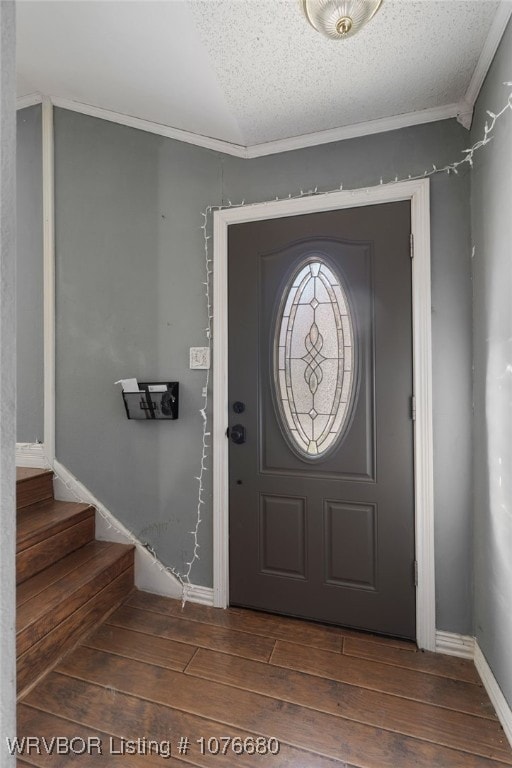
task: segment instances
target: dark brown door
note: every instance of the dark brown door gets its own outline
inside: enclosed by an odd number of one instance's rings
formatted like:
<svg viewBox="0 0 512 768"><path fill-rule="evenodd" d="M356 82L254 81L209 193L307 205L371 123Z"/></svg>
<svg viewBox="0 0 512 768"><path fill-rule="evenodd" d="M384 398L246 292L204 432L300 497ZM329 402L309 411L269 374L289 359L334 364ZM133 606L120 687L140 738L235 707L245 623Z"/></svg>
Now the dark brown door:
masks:
<svg viewBox="0 0 512 768"><path fill-rule="evenodd" d="M415 638L413 424L411 419L412 359L410 203L402 202L239 224L229 227L230 568L230 603L408 638Z"/></svg>

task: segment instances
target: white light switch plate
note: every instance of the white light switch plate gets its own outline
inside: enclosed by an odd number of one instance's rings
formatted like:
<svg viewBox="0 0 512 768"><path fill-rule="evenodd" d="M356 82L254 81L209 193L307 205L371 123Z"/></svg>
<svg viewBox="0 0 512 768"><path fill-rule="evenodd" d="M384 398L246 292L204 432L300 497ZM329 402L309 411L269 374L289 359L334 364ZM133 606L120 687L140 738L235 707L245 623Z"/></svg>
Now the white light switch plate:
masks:
<svg viewBox="0 0 512 768"><path fill-rule="evenodd" d="M210 369L210 351L209 347L190 347L190 369Z"/></svg>

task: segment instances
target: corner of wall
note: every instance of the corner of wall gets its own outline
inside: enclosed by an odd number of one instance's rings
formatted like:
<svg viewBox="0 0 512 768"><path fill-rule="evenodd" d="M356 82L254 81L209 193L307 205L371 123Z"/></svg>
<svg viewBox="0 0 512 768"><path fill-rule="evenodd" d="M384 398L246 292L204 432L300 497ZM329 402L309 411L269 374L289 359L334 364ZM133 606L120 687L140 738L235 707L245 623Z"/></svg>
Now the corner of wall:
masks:
<svg viewBox="0 0 512 768"><path fill-rule="evenodd" d="M512 748L512 709L506 699L475 637L465 636L440 630L436 630L436 652L461 658L473 660L474 664L509 742Z"/></svg>
<svg viewBox="0 0 512 768"><path fill-rule="evenodd" d="M168 597L179 599L183 597L183 587L177 578L153 555L146 548L70 471L56 460L53 462L55 497L60 500L79 501L91 504L96 508L96 537L101 540L118 542L135 546L135 586L140 589ZM194 600L192 594L189 600Z"/></svg>
<svg viewBox="0 0 512 768"><path fill-rule="evenodd" d="M483 653L480 648L477 640L475 640L475 647L474 660L476 668L492 703L508 740L512 748L512 710L505 697Z"/></svg>

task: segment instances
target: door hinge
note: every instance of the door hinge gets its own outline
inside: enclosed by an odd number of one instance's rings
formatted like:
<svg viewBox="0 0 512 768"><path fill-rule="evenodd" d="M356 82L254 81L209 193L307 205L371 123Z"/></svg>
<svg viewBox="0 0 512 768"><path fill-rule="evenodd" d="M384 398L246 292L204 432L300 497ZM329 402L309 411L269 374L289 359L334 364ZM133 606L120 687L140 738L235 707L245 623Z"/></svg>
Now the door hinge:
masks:
<svg viewBox="0 0 512 768"><path fill-rule="evenodd" d="M410 237L410 255L411 259L414 258L414 236L411 232Z"/></svg>
<svg viewBox="0 0 512 768"><path fill-rule="evenodd" d="M418 575L418 564L417 560L414 560L413 565L413 574L414 586L418 587L418 580L419 582Z"/></svg>
<svg viewBox="0 0 512 768"><path fill-rule="evenodd" d="M411 418L414 422L416 419L416 400L415 396L411 396Z"/></svg>

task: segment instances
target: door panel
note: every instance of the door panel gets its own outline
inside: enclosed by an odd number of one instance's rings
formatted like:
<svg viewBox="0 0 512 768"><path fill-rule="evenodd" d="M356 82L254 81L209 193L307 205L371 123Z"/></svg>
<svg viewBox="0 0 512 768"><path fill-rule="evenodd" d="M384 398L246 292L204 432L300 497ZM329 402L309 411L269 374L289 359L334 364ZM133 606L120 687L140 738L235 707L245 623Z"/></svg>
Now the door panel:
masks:
<svg viewBox="0 0 512 768"><path fill-rule="evenodd" d="M300 498L282 497L260 494L260 572L264 573L304 579L307 577L306 568L306 500Z"/></svg>
<svg viewBox="0 0 512 768"><path fill-rule="evenodd" d="M358 285L361 289L352 297L357 321L355 330L358 341L358 355L353 364L356 369L356 382L355 405L351 426L338 450L319 464L315 463L308 464L298 458L290 451L282 433L278 419L262 419L260 472L271 473L289 471L304 475L331 474L338 477L342 474L348 478L373 478L375 450L373 424L373 408L374 368L373 354L372 261L371 247L368 243L354 244L317 238L306 241L308 251L319 252L343 267L343 274L348 285ZM304 253L306 243L299 243L277 253L261 256L259 282L261 292L259 314L261 318L260 350L261 380L270 382L273 377L270 343L276 325L275 298L281 293L283 269L286 275ZM275 410L272 386L265 386L262 392L262 413L267 414Z"/></svg>
<svg viewBox="0 0 512 768"><path fill-rule="evenodd" d="M360 589L376 590L377 556L376 526L376 504L350 504L337 501L324 501L325 583Z"/></svg>
<svg viewBox="0 0 512 768"><path fill-rule="evenodd" d="M229 402L243 401L244 413L231 412L230 425L241 424L246 428L246 443L230 445L230 603L411 638L415 637L413 435L410 407L412 388L411 270L409 250L410 204L403 202L234 225L229 228ZM341 393L349 368L354 381L344 430L324 455L310 454L287 428L308 431L315 452L317 437L330 417L323 412L327 392ZM349 338L345 318L328 319L329 308L319 271L324 264L338 293L344 288L353 328L353 349L339 340ZM297 277L297 288L287 304L283 293Z"/></svg>

